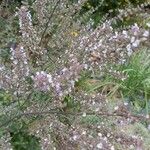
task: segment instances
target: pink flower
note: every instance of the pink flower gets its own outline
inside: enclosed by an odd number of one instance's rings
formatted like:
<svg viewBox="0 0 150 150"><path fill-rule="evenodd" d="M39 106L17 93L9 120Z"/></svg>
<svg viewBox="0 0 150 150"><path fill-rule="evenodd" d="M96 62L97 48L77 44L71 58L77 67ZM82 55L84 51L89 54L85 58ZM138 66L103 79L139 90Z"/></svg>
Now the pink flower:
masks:
<svg viewBox="0 0 150 150"><path fill-rule="evenodd" d="M34 85L38 90L46 92L47 91L50 89L50 84L52 83L52 79L51 75L50 75L43 71L39 72L37 72L35 76L34 78L33 76L34 84Z"/></svg>

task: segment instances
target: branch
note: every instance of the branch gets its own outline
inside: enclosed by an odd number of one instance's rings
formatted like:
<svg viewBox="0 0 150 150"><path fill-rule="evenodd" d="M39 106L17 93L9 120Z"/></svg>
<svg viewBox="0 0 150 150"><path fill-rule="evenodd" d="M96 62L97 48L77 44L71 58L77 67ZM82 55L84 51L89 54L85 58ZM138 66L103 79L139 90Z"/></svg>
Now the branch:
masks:
<svg viewBox="0 0 150 150"><path fill-rule="evenodd" d="M41 45L41 43L48 28L48 26L51 20L56 9L60 1L61 0L58 0L49 18L45 26L45 28L42 34L41 39L39 44Z"/></svg>
<svg viewBox="0 0 150 150"><path fill-rule="evenodd" d="M23 116L38 115L46 114L50 114L65 115L80 116L81 116L85 113L87 115L95 115L99 116L114 117L119 117L130 118L134 118L140 120L145 120L149 121L148 120L150 121L150 119L145 117L146 116L138 115L134 115L127 113L128 114L122 113L115 113L101 112L97 113L93 112L81 112L77 113L73 112L63 112L56 110L52 109L54 110L45 111L41 112L32 112L21 114Z"/></svg>
<svg viewBox="0 0 150 150"><path fill-rule="evenodd" d="M52 109L48 111L36 112L32 112L22 113L17 116L15 116L11 119L0 125L0 128L8 124L12 121L16 119L18 119L22 117L23 116L41 115L45 114L49 114L64 115L80 116L81 116L85 113L87 115L105 116L106 117L118 117L129 118L133 118L139 120L150 121L150 118L146 118L145 116L139 115L133 115L128 113L124 114L126 113L115 113L101 112L97 113L91 112L81 112L77 113L73 112L62 112L58 110Z"/></svg>

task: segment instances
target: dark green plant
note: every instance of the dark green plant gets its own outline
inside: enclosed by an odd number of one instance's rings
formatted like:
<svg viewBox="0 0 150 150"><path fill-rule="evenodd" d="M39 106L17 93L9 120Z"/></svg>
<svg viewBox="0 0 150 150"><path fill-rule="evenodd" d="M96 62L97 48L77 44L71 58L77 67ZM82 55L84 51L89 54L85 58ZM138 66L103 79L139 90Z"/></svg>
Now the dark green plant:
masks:
<svg viewBox="0 0 150 150"><path fill-rule="evenodd" d="M119 75L124 75L124 77L117 77L116 74L110 73L106 73L104 79L100 80L99 85L95 86L95 87L90 89L89 92L95 91L96 90L100 90L102 91L107 90L107 96L111 98L114 96L118 96L118 94L122 97L120 98L128 99L128 101L132 102L137 109L141 110L141 108L145 110L145 113L148 113L150 96L150 56L149 49L145 49L133 54L125 64L112 66L110 66L114 68L112 69L118 71L122 74ZM115 94L118 93L117 95Z"/></svg>
<svg viewBox="0 0 150 150"><path fill-rule="evenodd" d="M137 6L145 3L149 3L148 2L147 0L140 1L142 0L87 0L87 1L82 8L81 13L81 15L85 14L85 13L94 9L90 15L87 20L91 19L90 18L94 20L94 27L95 27L102 21L103 23L103 19L105 20L109 18L115 17L119 15L118 9L123 9L127 7L137 7ZM133 24L135 17L131 17L129 21L125 16L124 18L121 18L125 21L121 21L121 20L118 22L117 23L116 26L121 27L119 26L124 26ZM118 17L117 21L120 19ZM147 8L142 8L145 9ZM127 11L126 13L128 13ZM106 14L106 18L105 16Z"/></svg>
<svg viewBox="0 0 150 150"><path fill-rule="evenodd" d="M14 150L31 150L36 149L34 150L39 150L41 149L39 143L39 138L38 138L33 135L29 134L24 122L22 121L18 122L20 121L16 122L15 122L10 126L9 130L11 138L11 141L10 141Z"/></svg>
<svg viewBox="0 0 150 150"><path fill-rule="evenodd" d="M6 105L12 102L12 95L7 91L5 91L1 89L0 92L0 105Z"/></svg>
<svg viewBox="0 0 150 150"><path fill-rule="evenodd" d="M129 64L123 65L122 71L126 74L127 78L121 82L122 86L126 87L125 88L123 91L125 96L131 96L132 98L138 96L138 95L141 96L145 97L145 93L146 94L150 93L150 59L149 50L145 50L138 53L135 53L130 59L128 63Z"/></svg>

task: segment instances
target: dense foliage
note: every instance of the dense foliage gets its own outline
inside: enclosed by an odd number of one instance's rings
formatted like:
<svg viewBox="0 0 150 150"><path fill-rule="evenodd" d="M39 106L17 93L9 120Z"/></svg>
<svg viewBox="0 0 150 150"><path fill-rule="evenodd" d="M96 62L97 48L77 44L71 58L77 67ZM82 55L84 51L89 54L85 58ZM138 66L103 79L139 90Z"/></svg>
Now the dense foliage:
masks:
<svg viewBox="0 0 150 150"><path fill-rule="evenodd" d="M7 0L2 0L0 10L0 78L0 149L5 150L41 150L84 150L99 150L97 149L106 150L150 150L150 144L150 77L150 13L148 1L132 0L73 0L15 0L11 1Z"/></svg>

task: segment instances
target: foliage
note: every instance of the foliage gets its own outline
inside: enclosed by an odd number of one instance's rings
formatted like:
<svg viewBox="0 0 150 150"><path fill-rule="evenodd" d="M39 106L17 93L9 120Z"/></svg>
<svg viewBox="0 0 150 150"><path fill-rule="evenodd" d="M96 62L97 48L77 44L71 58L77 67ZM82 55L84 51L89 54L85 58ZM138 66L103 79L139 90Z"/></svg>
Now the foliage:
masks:
<svg viewBox="0 0 150 150"><path fill-rule="evenodd" d="M2 57L0 67L0 149L42 149L46 150L53 149L66 149L70 150L83 149L105 149L110 150L117 149L147 149L149 140L141 141L149 137L146 133L149 129L149 114L150 82L149 39L150 17L149 13L142 8L148 6L148 2L132 1L102 1L104 2L88 0L75 1L61 0L56 1L38 0L28 0L13 4L11 1L3 1L0 12L2 12L0 28L2 40L0 43L0 57ZM133 24L127 29L116 29L119 25L115 25L119 17L120 25L126 25ZM131 11L134 19L129 20Z"/></svg>
<svg viewBox="0 0 150 150"><path fill-rule="evenodd" d="M127 7L137 7L138 4L139 6L144 3L148 3L148 1L146 0L142 1L138 0L105 0L87 0L84 5L82 9L81 14L84 14L85 12L93 10L91 14L87 17L89 18L93 20L94 20L94 27L98 25L100 23L101 19L107 19L112 17L119 16L118 13L119 15L119 9L125 9ZM131 13L130 11L129 14L124 16L122 22L120 19L120 17L118 17L118 20L120 20L121 22L121 24L118 22L119 26L124 25L130 25L134 23L136 21L133 19L136 19L134 15L133 17L132 11ZM125 13L129 13L127 12L125 12Z"/></svg>
<svg viewBox="0 0 150 150"><path fill-rule="evenodd" d="M110 72L111 73L106 73L104 78L102 79L104 80L99 81L99 84L93 88L89 89L90 93L91 92L94 90L102 89L100 90L103 92L107 91L106 93L109 98L115 97L115 98L119 97L120 98L127 99L134 104L137 110L145 109L143 108L149 109L149 102L150 94L149 96L150 90L149 78L150 76L150 70L149 65L150 67L149 56L149 49L143 49L143 50L133 54L129 59L127 64L117 65L111 66L115 71L114 73ZM116 78L116 74L118 71L118 75Z"/></svg>
<svg viewBox="0 0 150 150"><path fill-rule="evenodd" d="M150 74L149 61L149 50L143 50L138 53L133 55L130 59L127 65L121 66L121 71L125 73L126 79L125 79L118 84L120 84L122 88L122 92L124 96L124 97L128 97L131 101L136 101L138 104L138 101L143 101L145 104L146 105L148 105L147 102L149 99L150 86L149 81ZM146 100L146 103L145 102L144 100ZM144 107L146 106L142 106Z"/></svg>
<svg viewBox="0 0 150 150"><path fill-rule="evenodd" d="M123 67L123 73L124 71L128 79L126 79L122 82L122 86L125 87L125 93L127 93L123 95L127 96L125 95L129 95L133 98L134 96L136 99L136 95L144 96L144 95L149 93L150 91L150 86L149 82L150 78L150 69L149 67L150 63L149 59L150 55L149 54L149 50L145 50L143 51L138 53L132 56L131 59L127 65Z"/></svg>
<svg viewBox="0 0 150 150"><path fill-rule="evenodd" d="M26 125L23 125L23 121L21 122L17 122L17 123L15 122L11 125L9 130L10 130L11 141L10 141L12 144L13 149L16 150L21 150L19 149L26 150L31 150L33 149L40 150L39 139L33 135L30 135L24 126ZM19 124L20 123L22 124Z"/></svg>

